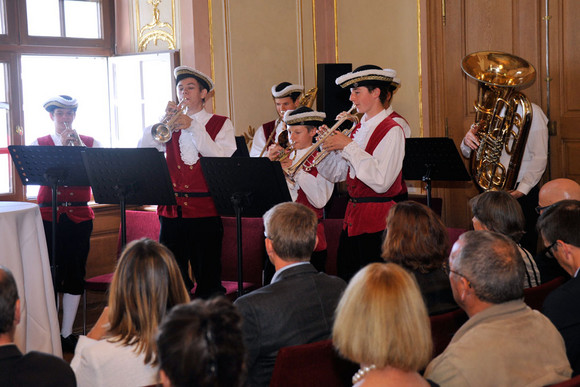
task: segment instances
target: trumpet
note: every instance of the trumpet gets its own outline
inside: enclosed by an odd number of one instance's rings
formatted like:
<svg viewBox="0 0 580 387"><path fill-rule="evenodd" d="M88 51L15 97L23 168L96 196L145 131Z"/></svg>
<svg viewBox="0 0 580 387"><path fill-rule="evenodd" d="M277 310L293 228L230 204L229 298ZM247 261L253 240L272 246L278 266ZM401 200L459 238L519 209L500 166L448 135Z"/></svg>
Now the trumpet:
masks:
<svg viewBox="0 0 580 387"><path fill-rule="evenodd" d="M271 144L273 139L276 132L277 127L282 120L283 123L283 119L285 112L284 110L280 110L279 116L276 120L274 124L274 127L272 131L267 139L265 144L259 156L260 157L261 157L265 154L268 149L270 144ZM284 128L278 137L283 136L281 135L287 131L286 126L284 122ZM286 134L286 142L287 140L287 132ZM284 148L287 146L285 146L280 145ZM281 143L279 139L278 144Z"/></svg>
<svg viewBox="0 0 580 387"><path fill-rule="evenodd" d="M161 122L153 125L151 129L152 138L161 143L165 143L169 141L172 137L172 133L174 129L173 125L181 113L186 112L187 106L183 104L185 100L177 106L178 110L171 114L167 114Z"/></svg>
<svg viewBox="0 0 580 387"><path fill-rule="evenodd" d="M65 146L79 146L86 147L86 146L80 137L77 131L76 130L71 128L69 123L68 122L64 122L65 129L73 132L67 137L65 142Z"/></svg>
<svg viewBox="0 0 580 387"><path fill-rule="evenodd" d="M296 174L302 169L309 171L320 163L325 158L330 154L330 151L321 151L315 156L313 160L309 161L310 158L327 139L334 134L335 130L337 130L344 121L349 120L353 121L352 127L341 132L348 137L354 130L359 122L359 118L353 114L356 110L356 106L353 104L351 108L347 112L347 114L335 123L332 128L328 129L322 133L319 134L317 142L312 145L304 155L304 156L286 170L285 171L288 178L293 181Z"/></svg>
<svg viewBox="0 0 580 387"><path fill-rule="evenodd" d="M296 156L296 150L293 144L290 144L288 136L288 129L283 130L278 137L278 141L277 145L284 148L273 161L281 161L287 159L294 160Z"/></svg>

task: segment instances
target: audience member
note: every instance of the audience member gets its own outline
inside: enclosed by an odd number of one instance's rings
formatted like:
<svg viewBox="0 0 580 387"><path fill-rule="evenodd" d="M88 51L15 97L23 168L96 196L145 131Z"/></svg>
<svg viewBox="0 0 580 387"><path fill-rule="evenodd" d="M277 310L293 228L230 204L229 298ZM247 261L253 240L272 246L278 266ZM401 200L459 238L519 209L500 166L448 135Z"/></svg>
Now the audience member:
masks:
<svg viewBox="0 0 580 387"><path fill-rule="evenodd" d="M105 386L109 385L128 386L140 386L158 383L158 374L155 339L159 323L168 311L175 305L188 302L189 297L181 276L180 270L171 253L166 247L149 239L143 239L130 243L123 252L117 265L109 291L109 306L104 310L96 324L86 337L81 335L71 364L80 386Z"/></svg>
<svg viewBox="0 0 580 387"><path fill-rule="evenodd" d="M538 219L538 230L548 250L562 267L572 278L564 284L549 294L544 303L543 312L552 322L562 335L566 346L567 355L575 375L580 373L580 280L578 274L580 267L580 201L572 200L563 200L546 209Z"/></svg>
<svg viewBox="0 0 580 387"><path fill-rule="evenodd" d="M9 269L0 265L0 386L12 387L45 386L63 387L76 386L75 376L69 365L63 359L44 353L33 351L23 355L14 343L14 336L16 327L20 321L21 312L17 286L13 276Z"/></svg>
<svg viewBox="0 0 580 387"><path fill-rule="evenodd" d="M419 203L411 201L396 203L391 209L387 218L387 227L386 236L382 246L382 257L388 262L393 262L402 266L414 274L426 303L429 314L439 314L458 308L453 298L449 281L443 269L443 265L448 255L450 245L447 230L438 216L429 208Z"/></svg>
<svg viewBox="0 0 580 387"><path fill-rule="evenodd" d="M276 205L267 212L264 217L266 251L276 271L270 285L263 287L237 299L235 304L239 309L243 318L242 329L247 350L248 386L268 386L278 351L282 347L309 343L330 338L335 308L346 285L342 279L318 272L309 262L317 240L317 217L312 210L301 204L293 202L287 202Z"/></svg>
<svg viewBox="0 0 580 387"><path fill-rule="evenodd" d="M372 263L363 268L353 277L339 303L332 335L334 345L341 355L361 365L361 369L353 376L353 386L429 386L428 382L421 377L418 371L424 368L431 358L432 350L432 341L428 315L417 283L407 271L393 263Z"/></svg>
<svg viewBox="0 0 580 387"><path fill-rule="evenodd" d="M571 372L562 338L552 323L540 313L529 308L523 301L523 281L526 270L515 243L506 236L491 231L470 231L460 236L453 247L449 259L449 276L455 300L470 318L456 333L443 353L430 362L424 376L443 386L520 386L527 385L542 386L560 382L569 379Z"/></svg>
<svg viewBox="0 0 580 387"><path fill-rule="evenodd" d="M170 311L160 326L157 338L158 356L160 368L160 376L163 386L233 387L241 386L244 379L244 348L241 327L241 318L235 307L226 298L219 297L208 301L198 299L188 304L178 305Z"/></svg>
<svg viewBox="0 0 580 387"><path fill-rule="evenodd" d="M574 200L580 200L580 185L576 181L564 178L559 178L547 182L541 189L539 193L539 199L536 211L540 214L547 208L553 204L560 201L569 199ZM570 278L568 274L553 258L551 254L546 255L547 251L543 249L536 255L535 259L541 274L542 283L548 282L558 277Z"/></svg>
<svg viewBox="0 0 580 387"><path fill-rule="evenodd" d="M519 242L524 233L525 221L523 212L519 203L511 194L505 191L488 191L478 195L470 200L471 209L473 214L472 219L474 230L485 230L497 232L510 238L516 243L521 257L525 264L526 270L524 280L524 287L527 288L537 286L541 283L539 270L531 253L521 246Z"/></svg>

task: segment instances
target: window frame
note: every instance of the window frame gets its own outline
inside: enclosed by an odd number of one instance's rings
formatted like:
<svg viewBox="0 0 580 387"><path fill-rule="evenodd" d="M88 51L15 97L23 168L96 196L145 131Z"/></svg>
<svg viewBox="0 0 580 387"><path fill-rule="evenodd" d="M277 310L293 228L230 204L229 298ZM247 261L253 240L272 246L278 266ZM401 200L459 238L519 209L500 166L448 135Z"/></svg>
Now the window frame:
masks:
<svg viewBox="0 0 580 387"><path fill-rule="evenodd" d="M101 0L101 8L102 38L96 39L28 36L27 29L26 0L9 0L5 2L7 34L0 36L0 61L8 63L7 74L8 99L10 103L9 124L9 145L24 145L24 135L17 134L17 129L23 127L22 93L21 70L20 59L22 55L29 54L58 55L84 55L109 57L114 56L115 21L114 8L114 0ZM27 201L36 202L26 198L25 189L17 173L14 169L14 165L10 163L12 183L12 193L0 193L0 201Z"/></svg>

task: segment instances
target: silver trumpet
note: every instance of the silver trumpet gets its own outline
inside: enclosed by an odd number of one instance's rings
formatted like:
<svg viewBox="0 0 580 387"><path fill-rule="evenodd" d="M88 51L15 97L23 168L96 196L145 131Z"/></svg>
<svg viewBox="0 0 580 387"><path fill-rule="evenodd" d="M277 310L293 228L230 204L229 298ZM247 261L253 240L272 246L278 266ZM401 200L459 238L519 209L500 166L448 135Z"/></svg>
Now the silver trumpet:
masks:
<svg viewBox="0 0 580 387"><path fill-rule="evenodd" d="M76 130L71 128L69 123L68 122L64 122L65 129L73 132L66 138L65 142L65 146L79 146L86 147L86 146L80 137L77 131Z"/></svg>
<svg viewBox="0 0 580 387"><path fill-rule="evenodd" d="M151 129L152 138L161 143L165 143L169 141L172 137L172 133L174 129L173 125L181 113L187 110L187 106L182 104L185 100L177 106L178 110L171 114L167 114L161 122L153 125Z"/></svg>

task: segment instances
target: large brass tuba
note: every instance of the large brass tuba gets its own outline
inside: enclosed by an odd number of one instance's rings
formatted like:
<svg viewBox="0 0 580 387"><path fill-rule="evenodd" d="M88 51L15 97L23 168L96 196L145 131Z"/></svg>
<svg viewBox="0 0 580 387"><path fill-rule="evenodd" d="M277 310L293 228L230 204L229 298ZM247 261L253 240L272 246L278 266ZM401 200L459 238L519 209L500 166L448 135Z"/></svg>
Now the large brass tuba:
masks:
<svg viewBox="0 0 580 387"><path fill-rule="evenodd" d="M462 69L470 77L478 81L478 95L474 105L476 111L475 122L480 128L477 134L480 144L476 151L472 151L470 159L472 178L479 188L485 191L492 190L512 190L515 186L532 119L532 107L528 99L518 91L530 85L534 82L536 74L534 67L524 59L502 52L483 51L470 54L462 59ZM504 149L510 157L509 165L504 165L499 161Z"/></svg>

